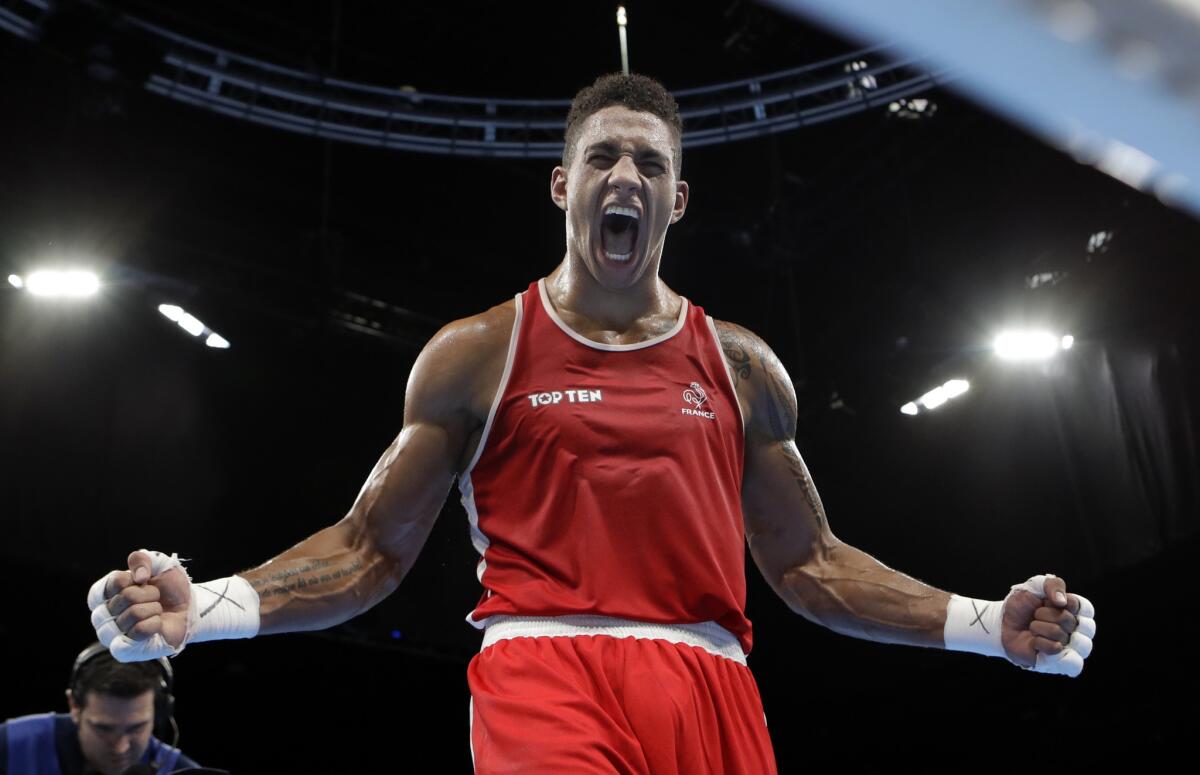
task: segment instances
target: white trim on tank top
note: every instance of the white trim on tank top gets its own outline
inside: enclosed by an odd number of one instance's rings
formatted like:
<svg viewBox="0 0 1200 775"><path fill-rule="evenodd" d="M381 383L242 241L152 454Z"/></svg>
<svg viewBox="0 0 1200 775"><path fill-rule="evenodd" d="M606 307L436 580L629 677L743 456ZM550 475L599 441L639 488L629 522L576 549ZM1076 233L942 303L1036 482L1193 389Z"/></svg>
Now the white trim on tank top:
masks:
<svg viewBox="0 0 1200 775"><path fill-rule="evenodd" d="M557 326L570 337L580 343L592 348L604 351L628 351L641 349L658 344L675 336L683 327L686 321L688 308L688 300L681 296L681 305L679 315L675 324L668 332L644 341L628 344L606 344L594 341L583 336L569 327L560 317L550 302L545 285L545 278L540 278L538 282L539 295L543 308Z"/></svg>
<svg viewBox="0 0 1200 775"><path fill-rule="evenodd" d="M713 342L716 347L719 361L725 367L725 371L728 383L732 393L733 401L738 411L743 430L745 433L745 420L733 377L732 370L726 359L721 345L718 331L717 331L714 318L706 315L707 325L713 337Z"/></svg>
<svg viewBox="0 0 1200 775"><path fill-rule="evenodd" d="M743 665L748 663L738 638L714 621L680 624L663 624L596 615L569 615L549 617L495 615L486 619L481 651L500 641L524 637L560 637L605 636L616 638L654 639L700 648L714 655L730 659Z"/></svg>
<svg viewBox="0 0 1200 775"><path fill-rule="evenodd" d="M468 516L472 543L481 557L477 567L477 576L481 583L486 566L484 554L491 542L479 527L479 515L474 499L474 490L470 475L481 456L492 429L497 412L510 378L517 348L523 311L522 292L515 295L515 316L506 356L505 366L495 394L476 450L468 466L459 474L458 483L461 499Z"/></svg>

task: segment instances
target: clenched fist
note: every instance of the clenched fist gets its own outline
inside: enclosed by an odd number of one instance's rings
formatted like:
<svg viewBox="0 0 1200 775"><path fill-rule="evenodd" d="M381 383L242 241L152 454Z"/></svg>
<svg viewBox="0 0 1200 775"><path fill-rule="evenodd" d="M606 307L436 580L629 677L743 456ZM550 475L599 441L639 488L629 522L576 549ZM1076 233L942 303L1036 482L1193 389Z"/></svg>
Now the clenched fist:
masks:
<svg viewBox="0 0 1200 775"><path fill-rule="evenodd" d="M191 599L191 583L177 556L145 550L131 552L127 560L129 570L113 570L93 584L88 596L88 602L97 636L119 662L143 661L176 654L184 646L188 628Z"/></svg>

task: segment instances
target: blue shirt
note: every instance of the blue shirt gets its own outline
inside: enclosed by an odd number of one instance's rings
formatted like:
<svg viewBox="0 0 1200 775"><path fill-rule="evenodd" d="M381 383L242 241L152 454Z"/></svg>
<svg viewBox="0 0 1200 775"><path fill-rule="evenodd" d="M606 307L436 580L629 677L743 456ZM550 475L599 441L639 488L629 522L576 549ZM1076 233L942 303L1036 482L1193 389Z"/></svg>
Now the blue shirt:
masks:
<svg viewBox="0 0 1200 775"><path fill-rule="evenodd" d="M94 771L87 765L78 741L78 729L69 714L46 713L11 719L0 725L0 775L84 775ZM162 766L161 772L166 773L181 769L198 767L199 765L176 749L152 737L140 763Z"/></svg>

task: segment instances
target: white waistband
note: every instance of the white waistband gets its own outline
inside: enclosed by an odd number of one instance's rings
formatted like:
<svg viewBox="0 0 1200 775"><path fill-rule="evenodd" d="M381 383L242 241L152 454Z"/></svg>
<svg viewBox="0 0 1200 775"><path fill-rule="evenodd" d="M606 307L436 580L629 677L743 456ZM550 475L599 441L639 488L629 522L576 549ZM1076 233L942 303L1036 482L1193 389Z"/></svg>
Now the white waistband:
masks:
<svg viewBox="0 0 1200 775"><path fill-rule="evenodd" d="M618 638L628 637L661 640L701 648L712 654L730 659L745 666L746 657L736 636L715 622L709 621L692 624L659 624L596 615L569 615L556 617L490 616L484 635L481 651L499 641L522 637L552 637L607 636Z"/></svg>

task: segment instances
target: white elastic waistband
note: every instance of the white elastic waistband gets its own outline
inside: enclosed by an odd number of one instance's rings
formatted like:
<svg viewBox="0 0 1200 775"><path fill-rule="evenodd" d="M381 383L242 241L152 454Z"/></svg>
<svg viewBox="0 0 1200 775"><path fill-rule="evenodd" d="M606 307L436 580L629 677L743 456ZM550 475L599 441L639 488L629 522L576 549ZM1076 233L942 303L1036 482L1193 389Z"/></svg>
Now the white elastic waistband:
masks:
<svg viewBox="0 0 1200 775"><path fill-rule="evenodd" d="M584 615L570 615L557 617L490 616L485 630L481 651L499 641L522 637L553 637L608 636L616 638L633 638L656 639L701 648L712 654L730 659L745 666L746 657L737 638L723 627L713 621L691 624L657 624L604 616Z"/></svg>

